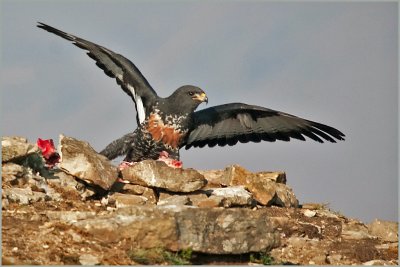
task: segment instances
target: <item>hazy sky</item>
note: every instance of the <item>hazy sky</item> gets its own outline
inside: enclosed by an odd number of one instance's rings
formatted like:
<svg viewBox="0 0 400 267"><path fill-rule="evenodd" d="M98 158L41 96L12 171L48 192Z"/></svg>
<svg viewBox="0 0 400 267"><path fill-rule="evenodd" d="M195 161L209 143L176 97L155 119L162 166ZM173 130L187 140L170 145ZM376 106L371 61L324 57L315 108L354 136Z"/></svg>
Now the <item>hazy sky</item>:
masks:
<svg viewBox="0 0 400 267"><path fill-rule="evenodd" d="M239 164L252 171L281 170L286 171L289 185L301 202L329 203L332 209L368 222L375 218L398 220L398 6L396 2L360 3L340 2L336 3L240 1L3 1L1 3L1 115L2 135L18 135L26 137L34 143L38 137L57 140L60 133L87 141L98 151L115 139L135 129L135 109L131 100L112 79L106 76L83 51L67 41L36 27L36 22L40 21L104 46L127 57L134 62L160 96L167 96L180 86L186 84L196 85L207 91L209 106L232 102L242 102L272 108L338 128L346 134L346 141L335 144L321 144L310 141L240 144L233 147L181 150L181 156L185 167L204 169L221 169L230 164Z"/></svg>

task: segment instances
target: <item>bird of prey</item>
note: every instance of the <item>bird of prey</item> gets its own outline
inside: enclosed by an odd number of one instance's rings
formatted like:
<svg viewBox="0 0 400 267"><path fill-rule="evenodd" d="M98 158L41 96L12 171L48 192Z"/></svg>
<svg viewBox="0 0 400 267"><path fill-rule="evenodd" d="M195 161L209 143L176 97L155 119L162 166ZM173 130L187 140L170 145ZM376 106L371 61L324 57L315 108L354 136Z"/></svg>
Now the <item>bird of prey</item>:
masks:
<svg viewBox="0 0 400 267"><path fill-rule="evenodd" d="M103 70L105 74L115 79L122 88L132 99L135 104L137 114L136 118L138 127L134 132L127 134L111 143L99 153L110 159L125 155L124 161L134 162L168 156L174 160L179 161L179 151L183 146L187 149L194 147L234 145L238 143L268 141L273 142L277 140L288 141L293 138L305 141L305 136L321 143L325 140L331 142L338 140L344 140L345 135L341 131L329 126L282 112L258 106L239 103L230 103L207 108L199 111L195 111L202 102L208 102L208 98L203 90L196 86L186 85L179 88L168 97L164 98L159 96L135 65L127 58L104 47L40 22L36 26L70 41L75 45L87 51L88 56L95 60L97 66Z"/></svg>

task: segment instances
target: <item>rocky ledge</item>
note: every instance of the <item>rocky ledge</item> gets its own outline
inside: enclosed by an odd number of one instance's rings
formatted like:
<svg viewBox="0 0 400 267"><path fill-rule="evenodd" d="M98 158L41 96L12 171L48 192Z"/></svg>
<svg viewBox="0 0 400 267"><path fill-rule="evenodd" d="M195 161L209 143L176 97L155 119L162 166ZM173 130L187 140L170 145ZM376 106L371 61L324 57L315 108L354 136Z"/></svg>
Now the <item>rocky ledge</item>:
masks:
<svg viewBox="0 0 400 267"><path fill-rule="evenodd" d="M2 264L47 265L71 264L94 265L171 264L271 264L394 265L398 265L398 223L379 220L366 224L329 210L326 205L306 203L300 204L293 192L286 184L285 172L266 172L252 173L238 165L229 166L222 170L199 171L192 169L174 169L159 161L144 161L127 167L121 171L105 158L94 151L88 143L61 135L59 149L61 160L54 169L46 167L42 152L37 146L20 137L2 137Z"/></svg>

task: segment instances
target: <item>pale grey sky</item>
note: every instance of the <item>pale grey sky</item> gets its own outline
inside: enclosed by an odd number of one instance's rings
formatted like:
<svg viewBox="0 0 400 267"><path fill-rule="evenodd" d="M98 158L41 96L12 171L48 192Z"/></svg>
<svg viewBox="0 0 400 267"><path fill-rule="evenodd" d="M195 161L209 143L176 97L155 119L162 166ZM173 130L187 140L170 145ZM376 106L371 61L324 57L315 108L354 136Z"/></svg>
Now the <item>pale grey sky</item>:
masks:
<svg viewBox="0 0 400 267"><path fill-rule="evenodd" d="M40 21L104 46L125 56L135 63L159 95L167 96L183 84L195 84L205 90L209 98L209 106L232 102L242 102L272 108L336 127L346 134L346 141L335 144L323 144L299 141L251 144L242 144L232 147L182 150L181 156L185 166L201 169L220 169L230 164L239 164L253 171L270 170L282 170L287 172L288 182L301 202L315 202L330 203L330 208L367 222L375 218L398 220L398 6L396 2L360 3L341 2L335 3L244 1L3 1L1 3L1 115L2 135L22 135L34 143L38 137L57 140L60 133L90 142L95 149L100 150L111 141L136 128L134 104L114 81L105 75L84 52L67 41L36 27L36 22Z"/></svg>

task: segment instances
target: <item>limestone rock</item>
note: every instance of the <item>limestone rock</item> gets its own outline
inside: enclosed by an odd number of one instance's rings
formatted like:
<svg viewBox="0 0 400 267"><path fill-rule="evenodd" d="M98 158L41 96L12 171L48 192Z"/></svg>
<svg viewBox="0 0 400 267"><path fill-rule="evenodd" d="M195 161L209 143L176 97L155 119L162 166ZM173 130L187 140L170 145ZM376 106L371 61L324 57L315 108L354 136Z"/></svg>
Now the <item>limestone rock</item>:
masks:
<svg viewBox="0 0 400 267"><path fill-rule="evenodd" d="M145 193L149 188L144 186L132 184L122 184L121 192L122 190L125 193L130 194L141 195Z"/></svg>
<svg viewBox="0 0 400 267"><path fill-rule="evenodd" d="M45 193L32 191L31 188L27 187L29 188L7 188L2 190L2 193L3 197L7 198L9 202L13 202L22 204L26 205L35 202L49 200Z"/></svg>
<svg viewBox="0 0 400 267"><path fill-rule="evenodd" d="M98 216L94 218L77 221L74 225L96 236L100 239L109 241L129 238L138 248L151 248L164 247L175 251L190 248L196 252L216 254L236 254L265 251L279 244L279 237L275 232L264 210L234 209L225 209L221 208L207 209L191 208L183 206L172 209L167 206L159 206L157 207L133 207L117 210L115 216Z"/></svg>
<svg viewBox="0 0 400 267"><path fill-rule="evenodd" d="M116 209L129 206L142 205L146 204L148 201L148 199L147 198L143 196L137 195L127 194L115 193L111 195L110 194L109 199L116 204L115 205Z"/></svg>
<svg viewBox="0 0 400 267"><path fill-rule="evenodd" d="M398 242L398 223L396 222L385 221L381 220L375 219L372 223L368 225L368 230L371 235L376 236L380 238L385 241L392 242Z"/></svg>
<svg viewBox="0 0 400 267"><path fill-rule="evenodd" d="M211 189L207 190L210 191L212 196L222 197L222 202L224 206L225 207L238 206L242 206L251 205L252 203L252 195L246 190L245 190L244 186L233 186L231 187Z"/></svg>
<svg viewBox="0 0 400 267"><path fill-rule="evenodd" d="M222 202L224 198L215 196L209 196L212 192L209 190L201 190L183 195L176 195L176 193L165 191L160 191L158 195L159 195L158 200L158 205L162 205L166 204L168 205L172 204L177 205L189 205L199 207L218 207L223 206Z"/></svg>
<svg viewBox="0 0 400 267"><path fill-rule="evenodd" d="M151 188L139 185L131 184L120 183L121 185L119 189L115 190L115 192L120 192L124 194L130 194L135 195L142 196L146 199L146 203L151 204L156 204L157 202L157 196L155 190Z"/></svg>
<svg viewBox="0 0 400 267"><path fill-rule="evenodd" d="M157 248L164 248L175 251L179 249L178 235L178 231L175 218L171 214L171 209L160 212L160 210L154 207L140 206L132 206L116 210L113 214L97 215L92 218L83 219L72 223L77 228L89 233L99 240L106 242L117 242L127 238L135 249L144 248L142 249Z"/></svg>
<svg viewBox="0 0 400 267"><path fill-rule="evenodd" d="M371 260L366 262L365 262L361 265L370 266L379 266L394 265L398 266L398 262L394 260L390 261L382 260Z"/></svg>
<svg viewBox="0 0 400 267"><path fill-rule="evenodd" d="M1 203L2 207L3 210L8 208L9 204L9 202L7 198L2 198L2 205Z"/></svg>
<svg viewBox="0 0 400 267"><path fill-rule="evenodd" d="M196 206L197 206L200 208L211 208L220 207L224 206L224 197L218 196L212 196L197 202Z"/></svg>
<svg viewBox="0 0 400 267"><path fill-rule="evenodd" d="M303 212L303 213L305 216L310 218L315 216L317 213L317 212L313 210L305 209Z"/></svg>
<svg viewBox="0 0 400 267"><path fill-rule="evenodd" d="M113 166L107 158L99 154L86 142L77 140L73 138L60 135L61 157L61 162L59 166L62 170L87 182L101 187L106 190L110 189L110 188L116 180L118 175L117 167Z"/></svg>
<svg viewBox="0 0 400 267"><path fill-rule="evenodd" d="M277 183L286 184L286 173L284 172L278 171L274 172L265 171L261 172L255 173L255 177L260 180L269 180L273 181Z"/></svg>
<svg viewBox="0 0 400 267"><path fill-rule="evenodd" d="M232 165L225 168L225 170L216 170L198 171L207 179L210 184L226 186L229 186L233 184L232 181L233 179L238 180L242 179L244 182L243 178L253 176L254 180L269 180L276 183L281 183L286 184L286 176L285 172L260 172L254 173L250 172L242 167L238 165Z"/></svg>
<svg viewBox="0 0 400 267"><path fill-rule="evenodd" d="M178 205L176 206L185 205L189 205L191 202L189 197L184 195L172 195L170 196L158 201L157 205Z"/></svg>
<svg viewBox="0 0 400 267"><path fill-rule="evenodd" d="M230 177L227 175L225 175L225 170L209 170L205 171L199 171L206 179L207 180L209 184L216 185L229 186L230 182Z"/></svg>
<svg viewBox="0 0 400 267"><path fill-rule="evenodd" d="M342 226L342 237L345 239L350 239L359 240L363 239L372 238L372 236L368 233L368 229L366 225L365 225L360 222L353 220L352 220Z"/></svg>
<svg viewBox="0 0 400 267"><path fill-rule="evenodd" d="M275 186L275 198L273 202L273 204L278 206L285 207L298 207L299 203L292 189L286 185L280 183L276 183Z"/></svg>
<svg viewBox="0 0 400 267"><path fill-rule="evenodd" d="M8 163L6 163L2 164L2 173L1 171L2 177L2 181L5 182L11 182L19 178L23 178L25 174L28 171L23 166L10 162Z"/></svg>
<svg viewBox="0 0 400 267"><path fill-rule="evenodd" d="M82 265L95 265L100 264L99 258L95 256L90 254L81 254L79 257L79 263Z"/></svg>
<svg viewBox="0 0 400 267"><path fill-rule="evenodd" d="M132 166L125 168L122 172L123 179L127 180L134 184L138 184L143 186L161 188L174 192L192 192L201 189L207 182L203 175L192 169L180 169L168 167L164 162L151 160L147 160L136 163Z"/></svg>
<svg viewBox="0 0 400 267"><path fill-rule="evenodd" d="M205 200L209 199L205 191L200 191L202 190L188 194L188 196L190 199L191 204L194 206L199 206L199 203ZM161 198L161 193L160 196ZM216 207L215 205L214 207Z"/></svg>
<svg viewBox="0 0 400 267"><path fill-rule="evenodd" d="M63 199L80 199L84 200L92 196L96 193L91 187L86 186L83 182L71 175L62 171L58 171L53 174L53 177L46 179L46 181L50 187L59 192L61 192Z"/></svg>
<svg viewBox="0 0 400 267"><path fill-rule="evenodd" d="M265 251L279 244L279 236L275 232L265 212L261 210L254 211L247 209L232 209L212 208L210 209L187 209L176 214L177 222L180 235L179 240L182 248L191 248L195 251L214 254L238 254L243 253Z"/></svg>
<svg viewBox="0 0 400 267"><path fill-rule="evenodd" d="M16 190L12 189L7 190L8 197L11 202L16 202L22 204L26 204L32 202L42 201L47 200L54 200L58 201L61 200L61 194L59 193L49 185L50 181L56 180L54 175L47 179L43 177L38 174L34 174L31 168L20 165L10 162L3 164L2 169L2 173L3 183L8 185L5 187L9 187L20 188ZM65 188L62 189L64 192Z"/></svg>
<svg viewBox="0 0 400 267"><path fill-rule="evenodd" d="M60 221L68 223L74 223L83 220L94 218L96 217L96 212L90 211L46 211L46 216L51 220L56 221Z"/></svg>
<svg viewBox="0 0 400 267"><path fill-rule="evenodd" d="M11 137L5 136L7 137L2 137L2 142L1 140L2 148L2 162L7 162L13 160L17 160L25 157L31 154L37 153L41 153L40 152L39 148L35 145L30 143L28 143L27 139L22 137Z"/></svg>
<svg viewBox="0 0 400 267"><path fill-rule="evenodd" d="M262 174L253 174L249 172L245 169L238 165L232 165L227 171L231 179L230 185L241 185L245 186L247 190L251 192L255 200L259 202L260 204L269 206L272 205L276 205L284 207L297 207L298 201L290 188L285 185L286 184L276 182L277 180L282 181L286 181L286 178L283 178L285 173L274 173L266 172Z"/></svg>

